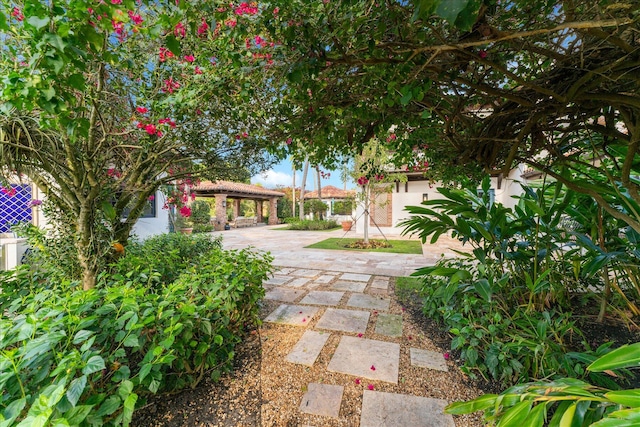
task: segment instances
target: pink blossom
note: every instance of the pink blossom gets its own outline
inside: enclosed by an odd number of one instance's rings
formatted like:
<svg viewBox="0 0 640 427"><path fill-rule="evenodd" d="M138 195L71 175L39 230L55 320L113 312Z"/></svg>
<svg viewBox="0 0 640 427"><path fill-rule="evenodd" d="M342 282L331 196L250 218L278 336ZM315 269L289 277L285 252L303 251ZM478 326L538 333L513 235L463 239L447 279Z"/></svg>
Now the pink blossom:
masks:
<svg viewBox="0 0 640 427"><path fill-rule="evenodd" d="M292 138L287 138L286 143L288 145L290 145L292 142Z"/></svg>
<svg viewBox="0 0 640 427"><path fill-rule="evenodd" d="M159 60L160 62L164 62L170 58L174 57L174 54L166 48L165 47L161 47L159 51Z"/></svg>
<svg viewBox="0 0 640 427"><path fill-rule="evenodd" d="M197 66L196 66L194 70L194 73L198 75L199 75L203 74L202 70Z"/></svg>
<svg viewBox="0 0 640 427"><path fill-rule="evenodd" d="M147 124L144 128L146 132L150 135L154 135L157 131L156 126L153 124Z"/></svg>
<svg viewBox="0 0 640 427"><path fill-rule="evenodd" d="M180 88L180 83L176 81L171 77L168 79L164 80L164 84L163 91L169 93L173 93L176 89Z"/></svg>
<svg viewBox="0 0 640 427"><path fill-rule="evenodd" d="M155 195L150 195L148 198L149 201L154 201L155 199Z"/></svg>
<svg viewBox="0 0 640 427"><path fill-rule="evenodd" d="M192 55L185 55L184 58L185 61L191 63L195 61L195 57Z"/></svg>
<svg viewBox="0 0 640 427"><path fill-rule="evenodd" d="M163 136L163 132L159 130L156 132L156 135L161 138Z"/></svg>
<svg viewBox="0 0 640 427"><path fill-rule="evenodd" d="M373 371L377 370L376 369L374 365L373 365L369 368Z"/></svg>
<svg viewBox="0 0 640 427"><path fill-rule="evenodd" d="M237 24L237 22L236 20L228 19L224 22L226 26L231 28L235 28Z"/></svg>
<svg viewBox="0 0 640 427"><path fill-rule="evenodd" d="M7 188L3 187L1 187L0 190L0 192L8 196L8 197L12 197L15 196L16 192L16 189L12 187Z"/></svg>
<svg viewBox="0 0 640 427"><path fill-rule="evenodd" d="M302 322L306 322L306 318L304 318L303 317Z"/></svg>
<svg viewBox="0 0 640 427"><path fill-rule="evenodd" d="M124 23L118 21L112 20L112 26L114 30L114 32L120 36L122 36L124 33Z"/></svg>
<svg viewBox="0 0 640 427"><path fill-rule="evenodd" d="M141 114L144 114L148 112L148 109L145 107L141 106L136 108L136 111Z"/></svg>
<svg viewBox="0 0 640 427"><path fill-rule="evenodd" d="M255 44L259 46L260 45L262 44L263 40L259 35L257 36L255 36L254 40Z"/></svg>
<svg viewBox="0 0 640 427"><path fill-rule="evenodd" d="M447 352L446 351L443 355L443 356L445 360L449 360L450 356L451 355Z"/></svg>
<svg viewBox="0 0 640 427"><path fill-rule="evenodd" d="M37 199L34 199L27 203L27 208L31 208L42 205L42 201Z"/></svg>
<svg viewBox="0 0 640 427"><path fill-rule="evenodd" d="M128 14L130 18L135 25L140 25L143 21L142 17L138 14L134 14L134 12L132 11L128 11Z"/></svg>
<svg viewBox="0 0 640 427"><path fill-rule="evenodd" d="M361 383L361 380L358 378L355 379L355 384L358 385L362 384Z"/></svg>
<svg viewBox="0 0 640 427"><path fill-rule="evenodd" d="M190 217L191 215L191 208L187 206L182 206L179 211L182 216L185 217Z"/></svg>
<svg viewBox="0 0 640 427"><path fill-rule="evenodd" d="M185 37L186 33L186 30L184 26L180 21L174 28L174 35L177 37Z"/></svg>
<svg viewBox="0 0 640 427"><path fill-rule="evenodd" d="M242 135L243 138L247 138L248 137L248 133L247 132L243 132Z"/></svg>
<svg viewBox="0 0 640 427"><path fill-rule="evenodd" d="M258 13L258 8L257 6L253 6L246 2L242 2L241 4L234 9L234 13L239 16L241 16L245 14L250 15L254 15Z"/></svg>
<svg viewBox="0 0 640 427"><path fill-rule="evenodd" d="M116 5L122 4L122 0L111 0L111 4Z"/></svg>
<svg viewBox="0 0 640 427"><path fill-rule="evenodd" d="M369 181L365 176L360 176L357 181L358 185L362 186L366 185Z"/></svg>
<svg viewBox="0 0 640 427"><path fill-rule="evenodd" d="M14 7L11 13L11 15L17 19L18 21L22 21L24 20L24 16L22 12L18 7Z"/></svg>
<svg viewBox="0 0 640 427"><path fill-rule="evenodd" d="M389 142L393 141L397 139L397 137L395 133L390 134L387 138L387 142Z"/></svg>
<svg viewBox="0 0 640 427"><path fill-rule="evenodd" d="M358 335L358 338L362 338L363 336L363 334L362 333L358 333L357 337Z"/></svg>
<svg viewBox="0 0 640 427"><path fill-rule="evenodd" d="M209 29L209 25L208 24L204 18L203 17L201 23L198 27L197 30L197 34L200 36L206 34Z"/></svg>
<svg viewBox="0 0 640 427"><path fill-rule="evenodd" d="M279 12L279 8L277 6L275 9L274 7L273 14L275 16L277 16Z"/></svg>

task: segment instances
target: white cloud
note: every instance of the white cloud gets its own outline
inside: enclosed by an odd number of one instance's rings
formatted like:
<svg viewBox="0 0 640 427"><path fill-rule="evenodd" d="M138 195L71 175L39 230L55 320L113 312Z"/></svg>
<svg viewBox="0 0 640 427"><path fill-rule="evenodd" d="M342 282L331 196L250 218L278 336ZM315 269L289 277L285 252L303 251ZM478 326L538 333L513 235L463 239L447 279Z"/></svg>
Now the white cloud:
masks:
<svg viewBox="0 0 640 427"><path fill-rule="evenodd" d="M257 175L256 175L251 178L251 184L260 184L267 188L274 188L277 186L292 186L292 174L282 172L278 172L273 170L269 170ZM295 177L297 182L299 177Z"/></svg>

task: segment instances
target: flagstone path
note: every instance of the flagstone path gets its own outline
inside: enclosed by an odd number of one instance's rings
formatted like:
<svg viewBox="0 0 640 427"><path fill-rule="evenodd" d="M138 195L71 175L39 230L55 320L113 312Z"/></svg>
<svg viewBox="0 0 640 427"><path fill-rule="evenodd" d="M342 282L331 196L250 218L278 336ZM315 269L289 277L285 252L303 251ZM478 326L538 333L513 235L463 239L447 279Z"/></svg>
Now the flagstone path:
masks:
<svg viewBox="0 0 640 427"><path fill-rule="evenodd" d="M359 273L349 273L310 269L280 268L266 284L266 300L277 306L266 316L262 334L267 336L279 328L297 328L304 332L286 331L300 337L293 344L279 350L283 356L281 363L320 368L314 381L300 386L298 410L306 423L299 426L319 427L343 420L346 425L353 425L354 415L341 409L346 386L352 388L356 384L361 393L359 415L359 427L455 427L454 418L443 413L448 396L432 397L420 395L378 391L383 383L397 384L409 374L400 370L401 353L409 353L411 367L421 368L425 377L437 372L448 372L448 367L442 353L413 346L411 340L403 339L403 310L392 303L390 277ZM278 411L277 407L263 409L263 418L272 419L265 411ZM281 387L288 388L295 385L286 380ZM338 346L327 346L330 339ZM331 378L330 373L344 374ZM272 356L263 352L263 358ZM280 391L272 390L276 396Z"/></svg>

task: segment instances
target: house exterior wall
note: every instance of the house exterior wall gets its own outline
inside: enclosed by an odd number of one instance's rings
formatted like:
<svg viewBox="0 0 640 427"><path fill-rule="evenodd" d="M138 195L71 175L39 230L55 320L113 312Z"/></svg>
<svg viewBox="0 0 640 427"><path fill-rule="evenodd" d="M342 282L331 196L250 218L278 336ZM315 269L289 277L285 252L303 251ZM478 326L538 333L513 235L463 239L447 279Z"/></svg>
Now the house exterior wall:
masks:
<svg viewBox="0 0 640 427"><path fill-rule="evenodd" d="M392 227L377 227L372 224L369 229L370 235L374 236L382 233L386 235L400 235L404 229L397 224L410 217L404 208L407 206L416 206L422 204L424 194L428 200L435 200L443 197L437 190L439 183L431 183L427 180L417 180L393 185L391 196L392 216ZM498 189L498 177L491 177L491 188L494 192L495 201L512 208L517 204L517 200L513 197L521 194L523 190L521 183L526 184L526 179L520 177L525 170L525 165L521 165L511 170L508 176L502 179ZM358 203L356 211L356 219L355 228L357 233L362 234L364 227L364 207L362 203Z"/></svg>

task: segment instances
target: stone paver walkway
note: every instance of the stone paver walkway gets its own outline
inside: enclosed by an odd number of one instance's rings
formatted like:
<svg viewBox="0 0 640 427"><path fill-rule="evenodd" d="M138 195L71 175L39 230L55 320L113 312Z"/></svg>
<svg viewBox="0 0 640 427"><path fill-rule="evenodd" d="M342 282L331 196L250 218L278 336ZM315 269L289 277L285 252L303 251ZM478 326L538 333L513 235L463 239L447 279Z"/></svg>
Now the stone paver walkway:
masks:
<svg viewBox="0 0 640 427"><path fill-rule="evenodd" d="M307 245L332 237L345 237L345 232L299 232L274 230L275 227L255 227L224 232L223 248L228 249L251 247L270 252L278 269L265 284L267 300L277 304L264 320L275 327L290 328L303 328L304 332L295 344L287 348L281 362L308 367L320 367L322 371L349 376L360 385L360 378L397 385L404 377L400 365L402 354L409 355L410 365L424 370L426 377L448 370L443 354L412 346L411 336L403 340L403 315L390 312L390 278L409 275L418 268L433 264L444 254L449 257L454 253L447 248L449 244L459 249L452 240L445 239L439 246L423 246L424 255L410 255L332 250L304 249ZM361 405L359 427L456 427L453 418L442 411L448 402L443 398L433 398L437 390L424 396L377 391L363 386L360 398ZM319 427L331 420L340 420L345 388L341 385L323 383L322 375L305 384L297 395L299 414L316 417L313 423L302 423L297 427ZM328 362L319 362L321 354L331 340L338 343ZM357 237L351 231L346 237Z"/></svg>
<svg viewBox="0 0 640 427"><path fill-rule="evenodd" d="M405 343L383 341L375 336L398 337L402 335L402 316L386 312L389 308L389 298L378 294L369 294L368 291L388 291L389 278L375 275L332 272L324 270L287 270L286 276L280 271L268 282L268 298L283 302L265 318L266 322L308 328L282 362L313 366L331 334L340 334L339 344L325 369L330 372L337 372L357 378L381 381L397 384L399 379L400 352ZM412 395L363 390L360 427L454 427L455 423L450 415L444 414L443 409L448 402L444 400ZM305 393L301 392L299 409L300 413L339 419L344 387L339 385L319 383L308 383ZM408 346L412 365L430 370L447 371L447 366L442 354ZM339 291L315 291L315 277L331 277L334 284L340 282ZM298 280L301 276L310 281L296 289L294 295L288 284ZM364 334L371 326L375 332L365 339ZM308 327L314 317L320 316L314 327ZM331 281L322 285L335 289ZM354 287L345 286L350 282Z"/></svg>

